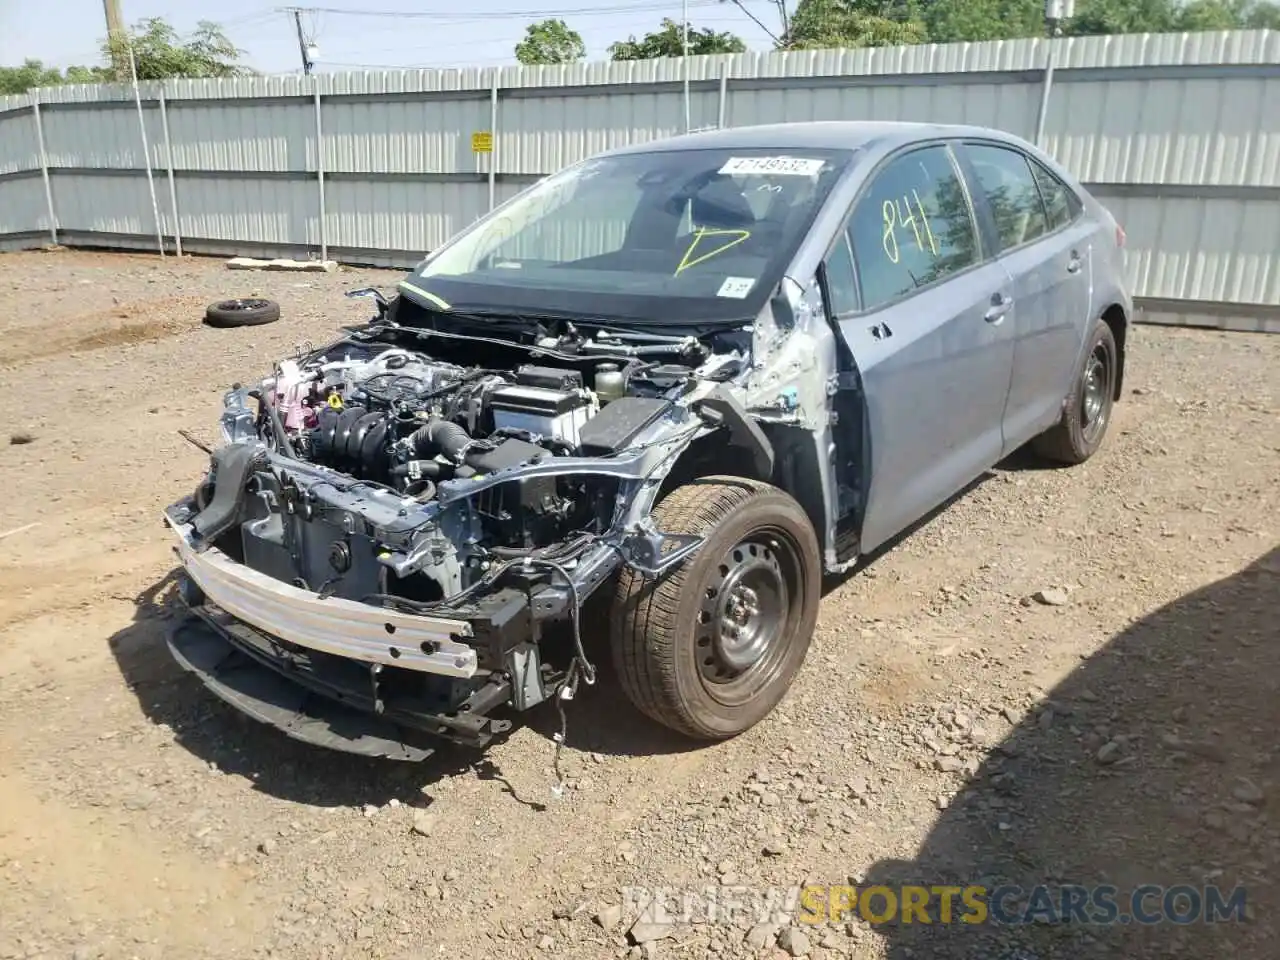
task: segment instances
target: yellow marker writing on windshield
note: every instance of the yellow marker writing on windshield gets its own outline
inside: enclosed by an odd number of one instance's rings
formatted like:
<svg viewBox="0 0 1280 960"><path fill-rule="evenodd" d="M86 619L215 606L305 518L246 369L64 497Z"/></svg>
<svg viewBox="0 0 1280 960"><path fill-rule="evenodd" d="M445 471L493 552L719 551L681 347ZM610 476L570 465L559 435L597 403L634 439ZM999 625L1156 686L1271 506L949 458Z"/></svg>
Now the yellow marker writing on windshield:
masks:
<svg viewBox="0 0 1280 960"><path fill-rule="evenodd" d="M702 263L722 253L748 239L751 234L749 230L735 229L710 229L703 227L698 227L691 242L674 274L679 275L682 271ZM730 241L721 246L694 257L693 253L703 239L716 237L733 237Z"/></svg>

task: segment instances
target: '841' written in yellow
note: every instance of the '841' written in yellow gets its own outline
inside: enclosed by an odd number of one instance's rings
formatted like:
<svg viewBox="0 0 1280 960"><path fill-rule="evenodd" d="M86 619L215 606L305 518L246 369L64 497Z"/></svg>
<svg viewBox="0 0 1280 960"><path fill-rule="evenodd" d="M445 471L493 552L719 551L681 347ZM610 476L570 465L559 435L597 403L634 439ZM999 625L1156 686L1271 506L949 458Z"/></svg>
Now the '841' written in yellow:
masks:
<svg viewBox="0 0 1280 960"><path fill-rule="evenodd" d="M897 232L899 228L910 228L917 248L922 251L928 250L932 255L937 256L939 249L921 199L913 188L910 199L904 195L900 200L886 199L882 205L883 226L882 231L882 247L889 260L896 265L900 261L901 253Z"/></svg>

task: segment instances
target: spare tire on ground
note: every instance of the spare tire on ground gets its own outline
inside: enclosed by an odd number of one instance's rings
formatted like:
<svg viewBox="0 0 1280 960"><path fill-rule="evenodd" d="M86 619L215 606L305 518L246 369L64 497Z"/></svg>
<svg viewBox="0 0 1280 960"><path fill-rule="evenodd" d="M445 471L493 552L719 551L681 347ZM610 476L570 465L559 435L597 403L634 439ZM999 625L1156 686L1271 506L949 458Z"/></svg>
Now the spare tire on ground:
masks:
<svg viewBox="0 0 1280 960"><path fill-rule="evenodd" d="M220 301L209 305L206 310L205 323L211 326L225 328L260 325L276 322L280 317L280 310L278 302L257 298L245 298Z"/></svg>

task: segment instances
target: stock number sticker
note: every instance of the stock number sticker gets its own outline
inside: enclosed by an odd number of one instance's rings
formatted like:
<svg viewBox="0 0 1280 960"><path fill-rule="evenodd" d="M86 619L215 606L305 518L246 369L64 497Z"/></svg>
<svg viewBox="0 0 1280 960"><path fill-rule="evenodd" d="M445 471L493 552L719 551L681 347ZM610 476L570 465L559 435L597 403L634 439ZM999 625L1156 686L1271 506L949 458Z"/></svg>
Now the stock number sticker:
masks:
<svg viewBox="0 0 1280 960"><path fill-rule="evenodd" d="M732 277L726 277L718 291L717 296L729 298L744 299L756 283L752 278Z"/></svg>
<svg viewBox="0 0 1280 960"><path fill-rule="evenodd" d="M826 161L821 159L781 156L773 157L731 157L718 172L723 175L779 175L812 176L820 172Z"/></svg>

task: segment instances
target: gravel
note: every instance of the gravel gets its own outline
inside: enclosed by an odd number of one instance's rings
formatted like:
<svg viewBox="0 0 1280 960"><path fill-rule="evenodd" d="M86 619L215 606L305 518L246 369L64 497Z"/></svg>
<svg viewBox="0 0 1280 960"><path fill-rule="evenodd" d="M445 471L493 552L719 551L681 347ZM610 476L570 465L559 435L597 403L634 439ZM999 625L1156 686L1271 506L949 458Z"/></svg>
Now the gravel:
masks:
<svg viewBox="0 0 1280 960"><path fill-rule="evenodd" d="M563 796L552 794L554 710L537 711L484 754L446 748L421 764L378 763L309 748L239 716L176 667L163 645L173 562L158 510L192 487L206 457L176 431L212 441L221 392L307 339L319 343L369 311L343 289L396 283L399 273L343 270L333 275L229 273L217 261L63 252L0 255L0 366L11 418L3 435L32 440L0 445L7 494L1 508L0 568L0 957L209 958L629 957L1024 958L1228 956L1261 960L1274 954L1280 825L1272 809L1280 776L1280 674L1275 663L1275 610L1280 608L1280 403L1280 337L1140 328L1130 335L1131 368L1105 450L1081 468L1047 471L1017 455L858 573L831 585L804 670L775 714L733 742L695 748L641 720L606 671L570 705ZM641 890L703 891L905 882L946 883L1244 884L1253 922L1158 926L868 924L860 920L803 927L783 904L709 923L701 916L640 919ZM199 323L209 301L261 295L282 303L278 324L217 331ZM609 660L599 630L586 636L597 663Z"/></svg>

